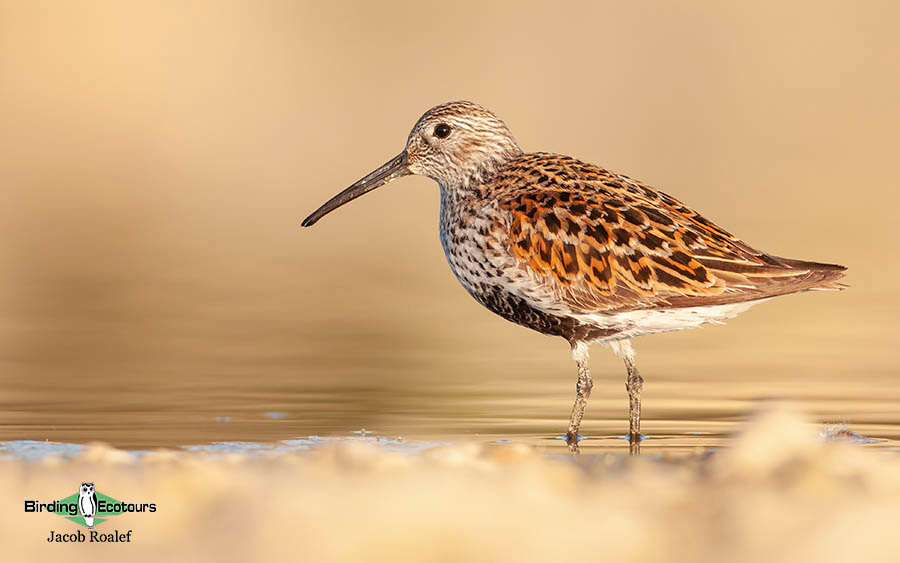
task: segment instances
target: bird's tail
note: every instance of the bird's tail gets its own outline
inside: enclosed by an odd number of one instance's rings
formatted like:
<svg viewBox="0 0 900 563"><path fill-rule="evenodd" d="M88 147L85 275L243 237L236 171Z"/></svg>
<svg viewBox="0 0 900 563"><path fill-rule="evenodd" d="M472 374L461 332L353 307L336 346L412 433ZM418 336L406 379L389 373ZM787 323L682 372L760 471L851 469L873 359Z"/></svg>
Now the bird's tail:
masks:
<svg viewBox="0 0 900 563"><path fill-rule="evenodd" d="M846 267L841 265L807 261L778 257L773 257L780 263L789 268L806 272L803 281L803 288L797 288L801 291L806 290L842 290L850 286L838 281L845 276Z"/></svg>

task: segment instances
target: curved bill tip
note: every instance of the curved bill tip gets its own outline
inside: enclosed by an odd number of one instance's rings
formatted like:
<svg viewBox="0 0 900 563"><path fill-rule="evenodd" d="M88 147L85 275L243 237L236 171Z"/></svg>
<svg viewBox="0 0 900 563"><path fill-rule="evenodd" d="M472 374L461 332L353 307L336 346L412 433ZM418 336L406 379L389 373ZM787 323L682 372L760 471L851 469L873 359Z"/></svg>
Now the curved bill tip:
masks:
<svg viewBox="0 0 900 563"><path fill-rule="evenodd" d="M302 221L300 226L307 227L311 226L328 213L349 202L397 178L411 174L408 168L407 154L405 150L398 155L330 199Z"/></svg>

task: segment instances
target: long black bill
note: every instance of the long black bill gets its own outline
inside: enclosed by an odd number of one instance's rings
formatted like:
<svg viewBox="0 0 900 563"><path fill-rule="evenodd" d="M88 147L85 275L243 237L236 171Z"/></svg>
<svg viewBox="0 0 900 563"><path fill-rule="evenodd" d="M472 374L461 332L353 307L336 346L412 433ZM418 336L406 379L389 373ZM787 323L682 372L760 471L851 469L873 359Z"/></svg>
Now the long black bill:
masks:
<svg viewBox="0 0 900 563"><path fill-rule="evenodd" d="M407 166L408 162L405 150L398 155L380 167L356 182L329 200L305 219L301 225L305 227L311 226L328 213L349 202L397 178L411 174Z"/></svg>

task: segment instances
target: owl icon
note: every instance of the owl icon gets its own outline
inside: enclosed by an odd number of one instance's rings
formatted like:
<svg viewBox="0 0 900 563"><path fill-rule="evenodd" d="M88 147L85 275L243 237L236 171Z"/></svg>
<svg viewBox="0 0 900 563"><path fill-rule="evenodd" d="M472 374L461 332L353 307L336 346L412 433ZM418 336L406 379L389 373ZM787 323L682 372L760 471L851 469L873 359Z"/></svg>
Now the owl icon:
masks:
<svg viewBox="0 0 900 563"><path fill-rule="evenodd" d="M89 529L93 529L94 517L97 511L97 496L95 492L94 483L83 482L80 486L78 495L78 506L79 512L84 519L85 523Z"/></svg>

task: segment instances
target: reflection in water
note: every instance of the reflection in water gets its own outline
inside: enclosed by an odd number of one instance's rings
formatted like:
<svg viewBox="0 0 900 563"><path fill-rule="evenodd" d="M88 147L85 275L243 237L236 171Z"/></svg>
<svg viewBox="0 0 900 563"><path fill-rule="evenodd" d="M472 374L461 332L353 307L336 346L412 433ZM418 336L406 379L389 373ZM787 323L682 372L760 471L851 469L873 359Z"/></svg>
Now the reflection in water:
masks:
<svg viewBox="0 0 900 563"><path fill-rule="evenodd" d="M201 444L184 445L177 449L182 451L224 455L233 454L249 457L278 455L308 452L345 443L360 443L374 446L383 451L413 454L421 454L434 448L459 445L451 441L425 441L379 436L370 431L364 429L351 432L352 436L313 436L266 442L226 441ZM481 440L484 445L529 444L546 453L558 454L562 449L551 442L558 440L566 444L570 453L582 454L581 447L589 439L598 445L584 451L589 454L627 452L632 455L640 454L640 444L653 437L642 435L637 448L630 440L630 433L619 437L595 438L580 436L577 444L567 444L567 435L548 437L521 437L514 441L505 439ZM32 461L51 456L59 458L74 458L88 451L89 446L81 444L28 440L0 441L0 456ZM858 444L884 443L883 447L895 451L900 451L900 442L866 437L842 425L830 425L822 428L817 435L819 442L840 442ZM717 449L726 443L723 439L716 442L684 439L685 446L654 448L653 453L676 453L688 454L707 449ZM154 451L147 449L123 450L124 455L136 460ZM614 442L617 440L629 445L627 450ZM459 436L460 440L471 442L471 438ZM664 440L674 438L662 436L655 438Z"/></svg>

